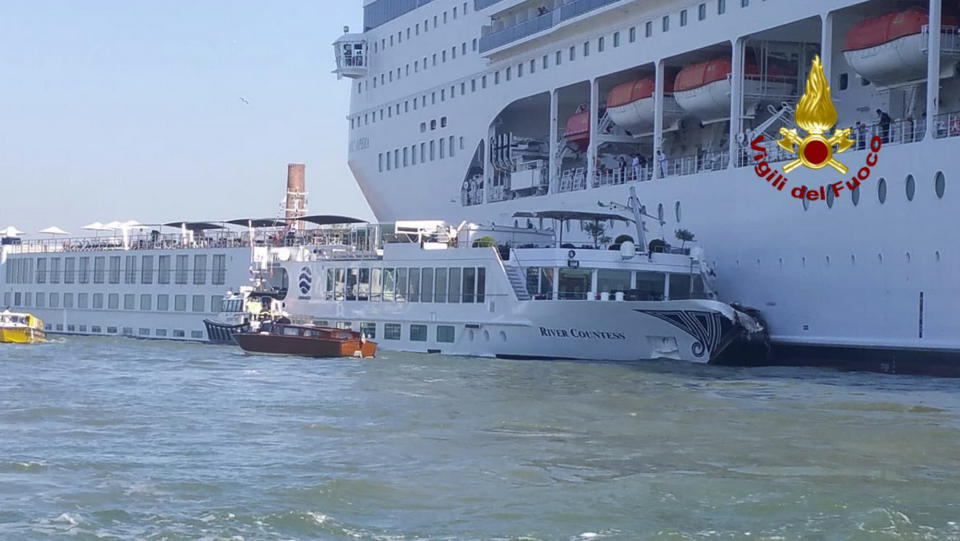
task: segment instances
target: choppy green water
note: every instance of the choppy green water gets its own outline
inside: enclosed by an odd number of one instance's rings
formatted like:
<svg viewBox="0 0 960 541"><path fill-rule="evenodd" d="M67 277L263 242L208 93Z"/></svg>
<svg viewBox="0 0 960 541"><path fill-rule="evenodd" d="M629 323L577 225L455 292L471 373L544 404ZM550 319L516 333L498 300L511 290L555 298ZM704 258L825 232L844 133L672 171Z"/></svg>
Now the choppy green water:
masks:
<svg viewBox="0 0 960 541"><path fill-rule="evenodd" d="M656 363L635 365L486 360L387 353L368 361L243 356L234 348L125 340L72 338L38 347L0 347L0 539L70 538L219 539L415 539L424 538L585 539L701 538L960 539L960 381L799 369L744 369Z"/></svg>

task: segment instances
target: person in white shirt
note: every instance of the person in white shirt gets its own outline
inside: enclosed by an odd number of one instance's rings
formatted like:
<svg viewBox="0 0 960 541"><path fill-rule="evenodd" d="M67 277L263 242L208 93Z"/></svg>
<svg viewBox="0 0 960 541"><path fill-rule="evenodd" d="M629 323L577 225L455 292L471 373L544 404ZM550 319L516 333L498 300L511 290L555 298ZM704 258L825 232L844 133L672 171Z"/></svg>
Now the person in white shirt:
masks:
<svg viewBox="0 0 960 541"><path fill-rule="evenodd" d="M632 164L634 176L634 180L640 180L640 162L639 155L634 155L632 159Z"/></svg>
<svg viewBox="0 0 960 541"><path fill-rule="evenodd" d="M667 159L665 155L659 148L657 151L657 161L659 168L659 173L661 178L664 178L666 175L666 165Z"/></svg>

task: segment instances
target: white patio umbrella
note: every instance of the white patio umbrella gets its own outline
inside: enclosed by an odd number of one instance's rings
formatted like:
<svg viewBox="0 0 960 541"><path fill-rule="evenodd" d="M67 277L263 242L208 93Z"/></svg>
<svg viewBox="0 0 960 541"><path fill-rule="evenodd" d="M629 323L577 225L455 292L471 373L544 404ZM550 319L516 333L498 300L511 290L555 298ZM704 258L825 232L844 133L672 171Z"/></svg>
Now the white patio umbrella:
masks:
<svg viewBox="0 0 960 541"><path fill-rule="evenodd" d="M13 226L9 226L0 230L0 236L7 237L15 237L19 236L24 233Z"/></svg>
<svg viewBox="0 0 960 541"><path fill-rule="evenodd" d="M112 230L107 227L101 222L97 221L86 225L81 228L84 230L95 231L99 232L100 231L107 231Z"/></svg>
<svg viewBox="0 0 960 541"><path fill-rule="evenodd" d="M41 230L40 229L39 233L54 235L69 235L68 232L56 226L52 226Z"/></svg>

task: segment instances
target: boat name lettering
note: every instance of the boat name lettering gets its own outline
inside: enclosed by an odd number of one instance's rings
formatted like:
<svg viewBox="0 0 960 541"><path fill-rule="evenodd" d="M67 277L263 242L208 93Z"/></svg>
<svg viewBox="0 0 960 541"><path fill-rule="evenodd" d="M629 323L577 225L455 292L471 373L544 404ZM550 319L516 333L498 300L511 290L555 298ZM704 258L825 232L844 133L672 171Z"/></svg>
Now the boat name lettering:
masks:
<svg viewBox="0 0 960 541"><path fill-rule="evenodd" d="M606 340L627 340L625 334L618 332L596 331L591 331L573 328L567 329L559 329L539 327L540 332L542 337L567 338Z"/></svg>

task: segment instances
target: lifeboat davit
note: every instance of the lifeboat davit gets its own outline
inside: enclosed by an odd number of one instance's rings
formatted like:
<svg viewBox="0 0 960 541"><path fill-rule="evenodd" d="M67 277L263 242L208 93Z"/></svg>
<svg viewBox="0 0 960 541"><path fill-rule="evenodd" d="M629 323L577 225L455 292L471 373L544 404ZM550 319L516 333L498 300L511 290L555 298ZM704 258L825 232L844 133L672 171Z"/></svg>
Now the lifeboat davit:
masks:
<svg viewBox="0 0 960 541"><path fill-rule="evenodd" d="M564 134L565 140L579 152L582 152L588 148L590 137L590 115L588 110L577 112L568 118Z"/></svg>
<svg viewBox="0 0 960 541"><path fill-rule="evenodd" d="M720 121L729 118L730 108L732 60L728 57L719 57L711 60L686 66L676 76L673 87L675 100L684 111L704 122ZM789 95L795 90L796 82L795 75L773 63L768 66L766 82L760 79L760 70L754 62L748 61L744 68L743 90L745 111L751 110L767 95L772 101Z"/></svg>
<svg viewBox="0 0 960 541"><path fill-rule="evenodd" d="M927 52L922 31L929 21L927 11L920 8L911 8L866 19L855 25L847 32L843 48L846 61L859 75L879 86L889 86L926 79ZM950 55L941 55L941 78L952 76L956 59ZM943 15L942 20L942 32L957 26L957 16Z"/></svg>
<svg viewBox="0 0 960 541"><path fill-rule="evenodd" d="M618 85L608 93L606 105L607 114L613 122L634 135L652 132L654 127L655 109L654 104L655 78L651 76ZM667 74L664 81L664 104L663 125L667 127L675 125L680 119L682 114L673 96L675 72Z"/></svg>

